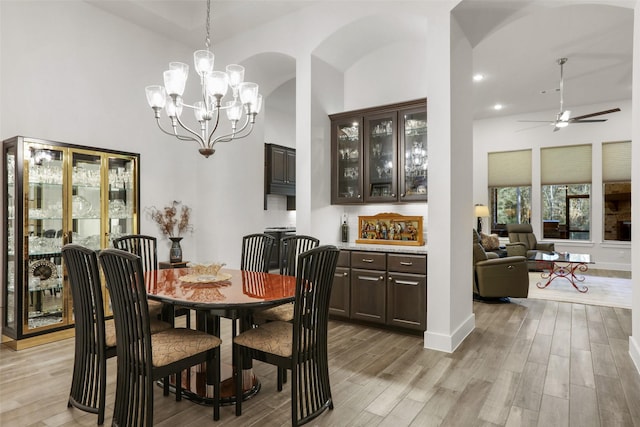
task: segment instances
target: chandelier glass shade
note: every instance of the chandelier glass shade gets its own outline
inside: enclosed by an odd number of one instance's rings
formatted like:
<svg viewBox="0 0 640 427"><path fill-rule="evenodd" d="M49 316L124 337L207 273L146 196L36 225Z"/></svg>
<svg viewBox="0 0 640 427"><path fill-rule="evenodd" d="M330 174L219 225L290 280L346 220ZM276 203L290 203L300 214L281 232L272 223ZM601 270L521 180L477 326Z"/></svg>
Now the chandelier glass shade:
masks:
<svg viewBox="0 0 640 427"><path fill-rule="evenodd" d="M219 142L226 142L248 136L253 129L256 115L260 112L262 105L262 96L258 91L258 84L244 81L244 67L236 64L227 65L225 71L214 71L214 55L210 50L210 0L207 0L207 22L206 49L194 51L194 69L199 78L201 87L201 99L191 104L184 103L183 97L189 72L189 65L181 62L170 62L168 70L163 73L164 85L152 85L145 88L148 104L153 109L158 126L165 133L174 136L180 140L197 142L200 146L199 152L207 158L215 152L214 145ZM185 107L193 110L195 118L201 127L197 130L190 129L183 121L182 112ZM231 127L226 133L218 134L221 116L225 113ZM160 121L161 113L164 108L172 130L165 130Z"/></svg>

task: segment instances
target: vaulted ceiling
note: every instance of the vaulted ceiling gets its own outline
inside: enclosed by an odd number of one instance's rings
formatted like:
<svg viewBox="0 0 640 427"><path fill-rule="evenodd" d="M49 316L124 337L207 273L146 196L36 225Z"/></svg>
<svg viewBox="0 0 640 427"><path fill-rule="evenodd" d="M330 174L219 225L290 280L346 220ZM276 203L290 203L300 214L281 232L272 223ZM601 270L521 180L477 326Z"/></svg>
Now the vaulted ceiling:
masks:
<svg viewBox="0 0 640 427"><path fill-rule="evenodd" d="M607 5L595 4L605 2L557 0L553 2L537 0L464 0L454 9L453 14L473 46L474 71L485 76L484 81L474 84L474 98L475 118L482 118L559 109L559 67L556 61L561 57L569 58L565 68L565 105L568 109L582 105L610 102L615 107L615 100L631 99L633 16L632 1L608 1ZM162 35L176 38L195 49L203 45L206 6L204 1L182 0L85 0L86 2ZM317 6L319 1L214 1L212 5L212 38L214 44L303 8ZM344 59L368 54L380 45L370 41L375 36L375 22L361 21L340 32L339 36L327 36L339 39L341 43L327 43L314 54L340 69L350 65ZM398 26L403 32L393 32L399 37L424 37L425 32L419 29L419 22L407 15ZM491 107L499 102L505 107L499 112ZM338 9L340 0L330 2L332 7Z"/></svg>

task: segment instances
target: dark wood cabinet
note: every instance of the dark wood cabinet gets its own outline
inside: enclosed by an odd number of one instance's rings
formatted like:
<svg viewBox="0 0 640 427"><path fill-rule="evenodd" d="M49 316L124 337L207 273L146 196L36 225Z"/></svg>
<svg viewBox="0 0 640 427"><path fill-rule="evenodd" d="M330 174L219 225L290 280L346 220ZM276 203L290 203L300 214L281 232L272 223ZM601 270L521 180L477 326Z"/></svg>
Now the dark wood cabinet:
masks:
<svg viewBox="0 0 640 427"><path fill-rule="evenodd" d="M342 250L334 279L329 312L335 318L350 319L385 325L396 328L426 331L426 317L427 257L423 254L409 254Z"/></svg>
<svg viewBox="0 0 640 427"><path fill-rule="evenodd" d="M377 323L385 323L386 319L385 315L386 297L386 271L371 270L351 269L351 318L361 320Z"/></svg>
<svg viewBox="0 0 640 427"><path fill-rule="evenodd" d="M331 123L332 175L332 204L348 204L402 202L418 202L427 200L427 122L426 99L330 115Z"/></svg>
<svg viewBox="0 0 640 427"><path fill-rule="evenodd" d="M296 154L295 149L273 144L265 144L265 194L277 194L291 196L295 196L296 172Z"/></svg>
<svg viewBox="0 0 640 427"><path fill-rule="evenodd" d="M341 251L338 258L337 266L332 287L332 291L329 304L329 312L333 317L350 318L350 252L346 251Z"/></svg>

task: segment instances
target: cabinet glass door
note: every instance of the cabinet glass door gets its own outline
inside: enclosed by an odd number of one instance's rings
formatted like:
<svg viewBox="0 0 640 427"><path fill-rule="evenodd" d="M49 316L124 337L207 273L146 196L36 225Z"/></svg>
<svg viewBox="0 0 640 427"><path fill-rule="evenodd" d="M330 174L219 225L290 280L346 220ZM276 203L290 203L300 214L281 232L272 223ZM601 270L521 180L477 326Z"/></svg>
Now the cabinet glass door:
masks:
<svg viewBox="0 0 640 427"><path fill-rule="evenodd" d="M362 133L360 119L348 119L341 122L337 123L337 129L333 129L336 136L336 141L335 164L337 165L334 172L337 186L334 190L335 203L362 203L362 175L361 170L362 160L361 156L362 148Z"/></svg>
<svg viewBox="0 0 640 427"><path fill-rule="evenodd" d="M27 313L23 330L28 331L40 328L59 326L68 322L65 306L67 298L66 291L63 287L61 252L64 230L64 175L63 171L64 151L58 148L34 144L24 144L24 197L25 201L24 224L24 242L24 251L28 256L28 263L24 272L25 278L22 282L25 287L23 304Z"/></svg>
<svg viewBox="0 0 640 427"><path fill-rule="evenodd" d="M8 149L5 155L6 162L4 180L6 188L7 200L7 214L5 227L6 233L6 256L5 275L6 279L5 288L7 290L4 296L5 306L3 324L5 328L16 329L15 317L16 307L16 282L15 278L16 264L16 247L15 243L16 215L16 185L15 181L17 173L16 170L16 148L15 145Z"/></svg>
<svg viewBox="0 0 640 427"><path fill-rule="evenodd" d="M135 224L137 223L136 218L137 195L135 191L136 185L137 167L135 159L128 157L120 157L110 156L108 159L108 183L109 187L108 208L108 225L107 230L110 242L105 242L106 246L112 246L111 241L115 238L136 233Z"/></svg>
<svg viewBox="0 0 640 427"><path fill-rule="evenodd" d="M94 250L101 250L101 159L100 154L80 152L72 152L71 177L71 241Z"/></svg>
<svg viewBox="0 0 640 427"><path fill-rule="evenodd" d="M426 113L423 108L402 113L400 113L401 119L401 145L402 149L401 164L402 171L401 176L401 200L427 200L427 172L428 166L427 143L427 128Z"/></svg>
<svg viewBox="0 0 640 427"><path fill-rule="evenodd" d="M365 147L366 151L365 166L366 170L365 185L365 202L380 202L395 201L397 197L397 183L396 116L396 112L388 114L378 115L365 118Z"/></svg>

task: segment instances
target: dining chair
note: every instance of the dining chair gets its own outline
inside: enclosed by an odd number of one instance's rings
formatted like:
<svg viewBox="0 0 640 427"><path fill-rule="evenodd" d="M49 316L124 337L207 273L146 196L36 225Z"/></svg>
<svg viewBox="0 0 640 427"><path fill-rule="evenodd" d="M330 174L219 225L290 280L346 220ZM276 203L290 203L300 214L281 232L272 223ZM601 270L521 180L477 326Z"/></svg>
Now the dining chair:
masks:
<svg viewBox="0 0 640 427"><path fill-rule="evenodd" d="M220 338L206 333L186 328L171 328L152 335L150 331L145 280L140 256L118 249L105 249L98 255L111 297L118 340L117 351L117 378L113 425L124 426L153 426L153 398L154 382L164 377L164 394L169 395L169 376L175 374L176 400L181 400L182 387L181 378L181 371L197 364L206 362L206 383L213 386L213 420L219 420L220 372Z"/></svg>
<svg viewBox="0 0 640 427"><path fill-rule="evenodd" d="M158 269L157 251L157 241L156 237L138 234L128 235L113 239L113 244L114 248L123 250L138 255L141 259L143 272L153 271ZM175 317L186 316L186 324L189 329L191 326L191 314L190 309L170 307L174 311L168 314L167 320L173 325L175 325ZM162 303L155 301L149 301L149 310L152 317L160 317L162 313L163 307Z"/></svg>
<svg viewBox="0 0 640 427"><path fill-rule="evenodd" d="M260 272L268 272L269 268L269 263L272 251L275 244L275 237L265 234L258 233L243 236L242 244L241 261L240 269L242 270Z"/></svg>
<svg viewBox="0 0 640 427"><path fill-rule="evenodd" d="M72 295L75 330L75 350L71 389L68 405L92 413L98 414L98 425L103 424L105 407L106 359L116 356L117 339L113 319L105 320L104 302L97 256L94 250L75 244L67 244L61 250L66 268ZM152 318L150 322L151 334L171 328L170 324Z"/></svg>
<svg viewBox="0 0 640 427"><path fill-rule="evenodd" d="M333 410L333 403L331 395L327 351L328 310L330 297L339 251L335 246L323 245L300 254L298 258L296 274L296 290L293 322L273 321L243 332L234 338L234 354L236 358L236 396L240 396L244 387L242 369L252 360L259 360L291 371L291 413L293 426L304 424L315 418L328 408ZM242 415L242 399L236 399L236 416ZM278 390L282 391L282 383L278 377Z"/></svg>
<svg viewBox="0 0 640 427"><path fill-rule="evenodd" d="M72 406L87 412L98 414L97 425L102 425L104 421L106 386L106 360L116 355L115 343L107 344L105 334L105 315L97 255L93 250L74 244L68 244L61 249L62 256L67 269L69 284L72 296L75 325L75 344L74 363L68 407Z"/></svg>
<svg viewBox="0 0 640 427"><path fill-rule="evenodd" d="M297 261L300 254L319 246L319 239L310 236L302 235L290 235L281 238L280 244L279 269L279 273L282 275L296 276L296 271ZM277 320L284 321L293 321L293 304L288 303L253 313L255 322L273 321Z"/></svg>

